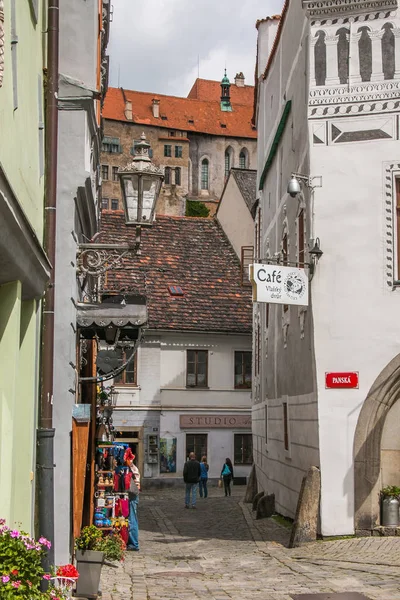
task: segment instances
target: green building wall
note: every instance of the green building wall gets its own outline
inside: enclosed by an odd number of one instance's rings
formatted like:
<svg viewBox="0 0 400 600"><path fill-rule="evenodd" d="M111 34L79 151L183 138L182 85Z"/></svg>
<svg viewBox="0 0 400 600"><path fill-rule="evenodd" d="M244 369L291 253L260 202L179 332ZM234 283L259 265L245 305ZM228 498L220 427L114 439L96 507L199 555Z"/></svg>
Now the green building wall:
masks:
<svg viewBox="0 0 400 600"><path fill-rule="evenodd" d="M43 74L46 24L44 20L46 2L38 0L36 14L35 3L28 0L4 0L5 43L4 48L4 77L0 90L0 254L4 255L1 243L25 251L27 267L23 269L24 260L15 258L15 266L8 256L6 265L0 264L0 486L1 493L0 517L5 518L9 525L16 525L33 534L35 475L35 449L37 421L40 339L40 297L44 290L44 277L41 291L32 291L30 263L40 265L40 273L49 268L42 246L44 223L44 155Z"/></svg>

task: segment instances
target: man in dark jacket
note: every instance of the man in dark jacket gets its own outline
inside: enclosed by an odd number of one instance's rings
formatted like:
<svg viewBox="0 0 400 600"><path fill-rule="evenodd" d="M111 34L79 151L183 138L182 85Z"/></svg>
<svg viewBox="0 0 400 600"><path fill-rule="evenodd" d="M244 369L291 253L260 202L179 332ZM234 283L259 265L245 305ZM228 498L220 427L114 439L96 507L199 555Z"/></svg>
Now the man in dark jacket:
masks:
<svg viewBox="0 0 400 600"><path fill-rule="evenodd" d="M192 496L192 508L195 509L196 507L196 501L197 487L200 477L201 471L200 467L200 463L196 459L195 455L192 451L189 455L189 460L185 463L183 471L183 475L184 481L186 485L185 504L185 508L189 509L190 503L190 496Z"/></svg>

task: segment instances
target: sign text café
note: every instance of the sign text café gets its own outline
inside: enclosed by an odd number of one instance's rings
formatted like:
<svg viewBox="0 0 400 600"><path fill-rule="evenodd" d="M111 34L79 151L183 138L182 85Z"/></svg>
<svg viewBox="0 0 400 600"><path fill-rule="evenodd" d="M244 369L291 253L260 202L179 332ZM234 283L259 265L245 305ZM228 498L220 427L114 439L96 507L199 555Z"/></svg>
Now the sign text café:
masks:
<svg viewBox="0 0 400 600"><path fill-rule="evenodd" d="M250 279L252 284L253 294L253 301L258 302L275 303L289 305L299 305L308 306L309 282L307 274L305 270L301 268L282 266L278 264L263 264L255 263L250 266Z"/></svg>

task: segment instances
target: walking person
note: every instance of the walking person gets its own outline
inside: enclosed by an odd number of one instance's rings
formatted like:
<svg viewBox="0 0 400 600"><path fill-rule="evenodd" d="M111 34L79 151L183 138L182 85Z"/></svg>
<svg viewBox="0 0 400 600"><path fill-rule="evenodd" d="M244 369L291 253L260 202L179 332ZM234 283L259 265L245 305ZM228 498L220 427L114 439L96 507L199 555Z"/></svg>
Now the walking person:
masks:
<svg viewBox="0 0 400 600"><path fill-rule="evenodd" d="M204 494L204 498L207 498L208 494L207 484L208 480L208 476L209 466L207 462L207 457L203 456L201 460L200 467L200 474L199 489L200 497L203 497L203 493Z"/></svg>
<svg viewBox="0 0 400 600"><path fill-rule="evenodd" d="M231 496L231 488L230 486L233 479L233 466L231 460L228 458L226 458L225 462L221 471L221 476L223 480L224 484L225 496Z"/></svg>
<svg viewBox="0 0 400 600"><path fill-rule="evenodd" d="M140 484L140 473L134 462L135 456L129 448L124 455L125 462L130 471L132 479L137 486L130 485L128 494L129 500L128 532L128 539L127 550L139 551L139 534L138 511Z"/></svg>
<svg viewBox="0 0 400 600"><path fill-rule="evenodd" d="M192 451L189 455L189 460L185 463L183 471L183 475L184 481L186 485L185 502L185 508L189 509L190 505L190 498L191 500L193 510L196 508L196 500L197 486L199 482L201 473L200 468L200 463L196 459L195 455Z"/></svg>

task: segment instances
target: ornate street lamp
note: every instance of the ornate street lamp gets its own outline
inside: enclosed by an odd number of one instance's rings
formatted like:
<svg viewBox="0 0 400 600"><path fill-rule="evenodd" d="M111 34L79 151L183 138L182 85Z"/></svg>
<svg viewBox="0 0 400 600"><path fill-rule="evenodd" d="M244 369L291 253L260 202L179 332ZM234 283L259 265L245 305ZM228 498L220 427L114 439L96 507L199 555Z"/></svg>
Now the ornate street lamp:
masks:
<svg viewBox="0 0 400 600"><path fill-rule="evenodd" d="M156 203L164 176L162 170L151 162L149 154L150 145L146 140L146 136L142 132L141 140L135 147L135 155L131 163L124 167L119 168L118 175L120 179L122 191L126 222L127 225L148 226L152 223Z"/></svg>
<svg viewBox="0 0 400 600"><path fill-rule="evenodd" d="M121 266L123 258L128 254L140 254L141 226L151 226L153 220L156 203L161 189L161 185L164 178L163 171L152 163L149 154L150 145L146 140L146 135L142 133L141 140L135 147L135 155L132 161L124 167L120 167L118 171L121 185L126 225L132 225L136 227L136 236L134 244L112 244L90 243L80 244L77 255L77 269L79 275L87 275L95 277L101 277L107 271Z"/></svg>

